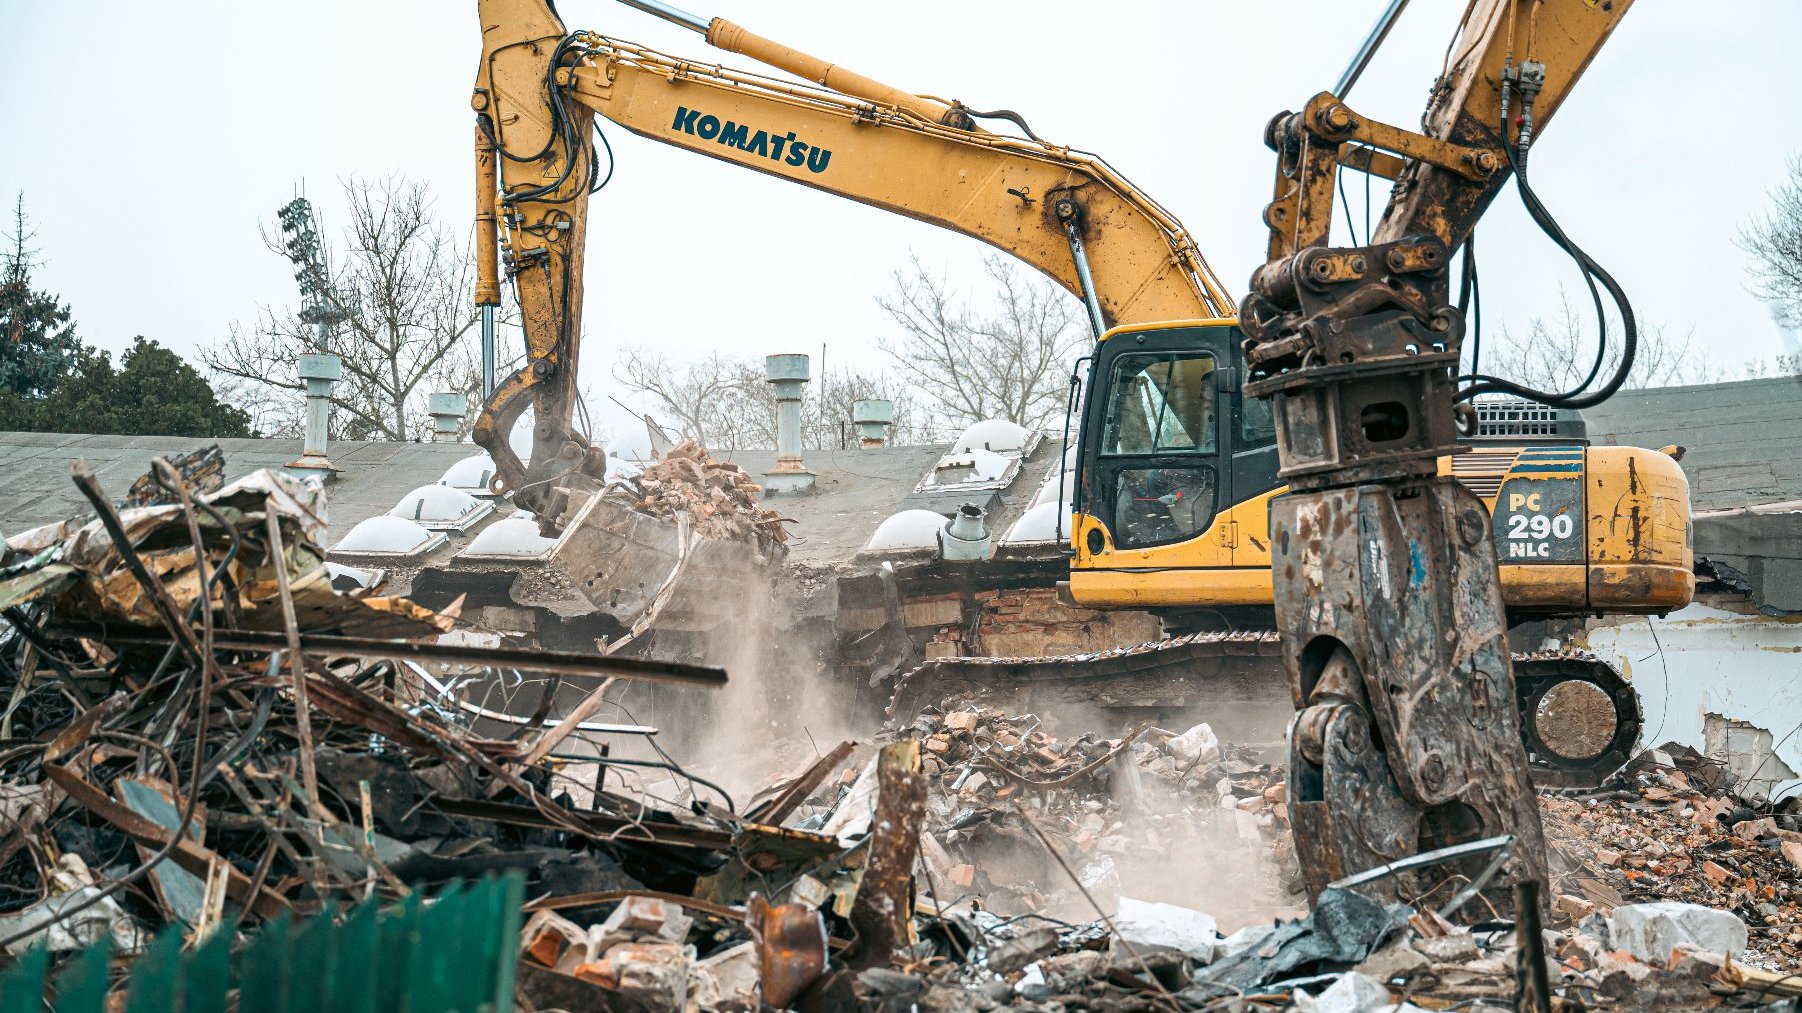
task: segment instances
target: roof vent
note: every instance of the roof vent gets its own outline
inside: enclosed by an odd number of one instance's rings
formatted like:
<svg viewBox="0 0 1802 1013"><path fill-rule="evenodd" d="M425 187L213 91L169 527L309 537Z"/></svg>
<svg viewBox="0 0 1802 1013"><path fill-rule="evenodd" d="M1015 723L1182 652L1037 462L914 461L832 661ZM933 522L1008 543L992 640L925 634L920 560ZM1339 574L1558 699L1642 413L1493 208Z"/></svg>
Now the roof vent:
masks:
<svg viewBox="0 0 1802 1013"><path fill-rule="evenodd" d="M336 355L325 353L299 355L297 362L297 375L306 388L306 405L302 456L284 467L297 477L313 474L329 477L336 472L327 455L332 390L342 373L341 359Z"/></svg>
<svg viewBox="0 0 1802 1013"><path fill-rule="evenodd" d="M901 511L890 516L880 524L864 547L865 551L894 551L937 547L939 534L946 524L945 516L932 510L914 509Z"/></svg>
<svg viewBox="0 0 1802 1013"><path fill-rule="evenodd" d="M517 515L497 521L480 531L456 558L463 560L487 559L513 561L540 559L545 557L556 543L556 539L541 537L536 519L528 515Z"/></svg>
<svg viewBox="0 0 1802 1013"><path fill-rule="evenodd" d="M469 406L467 396L460 392L439 392L428 395L428 412L432 419L432 443L454 443L459 441L461 427Z"/></svg>
<svg viewBox="0 0 1802 1013"><path fill-rule="evenodd" d="M773 387L777 406L777 461L772 470L764 473L764 487L771 493L795 493L805 491L813 487L816 476L804 466L802 459L801 419L802 401L809 376L809 357L804 354L780 354L766 356L766 378Z"/></svg>
<svg viewBox="0 0 1802 1013"><path fill-rule="evenodd" d="M887 441L887 433L893 423L894 402L887 399L862 399L854 402L852 420L856 428L861 447L867 449L882 447Z"/></svg>
<svg viewBox="0 0 1802 1013"><path fill-rule="evenodd" d="M1013 525L1002 540L1003 544L1044 543L1060 541L1060 530L1066 539L1071 529L1071 511L1068 503L1046 502L1030 508Z"/></svg>
<svg viewBox="0 0 1802 1013"><path fill-rule="evenodd" d="M459 489L444 485L425 485L410 491L388 514L395 517L411 520L429 529L462 531L494 510L492 503L478 499Z"/></svg>
<svg viewBox="0 0 1802 1013"><path fill-rule="evenodd" d="M363 520L330 550L334 553L355 555L409 557L437 548L447 540L445 534L432 532L414 521L392 515L380 515Z"/></svg>
<svg viewBox="0 0 1802 1013"><path fill-rule="evenodd" d="M957 510L948 524L944 525L938 536L940 555L944 560L980 560L988 557L990 546L990 532L986 524L986 511L974 504L963 504Z"/></svg>

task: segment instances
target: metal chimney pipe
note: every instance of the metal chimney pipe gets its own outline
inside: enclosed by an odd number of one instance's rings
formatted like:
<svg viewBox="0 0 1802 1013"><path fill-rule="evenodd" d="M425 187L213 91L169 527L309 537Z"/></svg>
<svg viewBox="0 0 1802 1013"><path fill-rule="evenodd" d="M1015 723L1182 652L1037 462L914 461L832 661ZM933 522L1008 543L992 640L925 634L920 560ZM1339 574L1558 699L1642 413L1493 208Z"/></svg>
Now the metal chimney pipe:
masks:
<svg viewBox="0 0 1802 1013"><path fill-rule="evenodd" d="M853 402L853 421L856 427L862 448L875 448L884 446L887 441L887 432L893 423L894 405L890 399L867 399Z"/></svg>
<svg viewBox="0 0 1802 1013"><path fill-rule="evenodd" d="M960 506L940 533L939 542L940 558L947 560L980 560L988 557L990 546L990 532L986 524L986 511L975 504L966 503Z"/></svg>
<svg viewBox="0 0 1802 1013"><path fill-rule="evenodd" d="M764 487L772 493L793 493L805 491L813 486L816 476L805 468L801 455L801 411L805 388L809 378L809 357L804 354L779 354L766 357L766 378L774 387L778 415L777 460L773 470L764 473Z"/></svg>
<svg viewBox="0 0 1802 1013"><path fill-rule="evenodd" d="M328 479L336 470L327 457L331 392L342 373L341 360L337 355L326 353L300 355L297 365L298 377L305 383L307 400L302 457L285 467L296 476L314 475Z"/></svg>
<svg viewBox="0 0 1802 1013"><path fill-rule="evenodd" d="M437 392L428 397L428 411L432 418L432 443L453 443L458 442L462 422L468 407L468 399L462 392Z"/></svg>

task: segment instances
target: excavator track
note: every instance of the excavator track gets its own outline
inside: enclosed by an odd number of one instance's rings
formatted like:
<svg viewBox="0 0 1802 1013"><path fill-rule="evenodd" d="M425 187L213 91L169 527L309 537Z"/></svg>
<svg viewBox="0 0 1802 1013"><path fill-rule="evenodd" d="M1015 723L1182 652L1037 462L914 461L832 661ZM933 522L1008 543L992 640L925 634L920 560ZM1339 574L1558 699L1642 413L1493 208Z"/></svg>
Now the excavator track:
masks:
<svg viewBox="0 0 1802 1013"><path fill-rule="evenodd" d="M926 708L957 697L976 698L990 705L1041 711L1050 716L1128 711L1176 722L1188 719L1208 721L1222 737L1243 745L1280 746L1293 706L1280 663L1280 639L1273 630L1201 632L1104 652L1039 658L955 657L931 659L898 677L885 713L890 725L905 725ZM1586 652L1544 651L1513 655L1522 730L1536 785L1543 788L1584 788L1598 785L1630 759L1641 729L1640 703L1630 684L1611 667Z"/></svg>

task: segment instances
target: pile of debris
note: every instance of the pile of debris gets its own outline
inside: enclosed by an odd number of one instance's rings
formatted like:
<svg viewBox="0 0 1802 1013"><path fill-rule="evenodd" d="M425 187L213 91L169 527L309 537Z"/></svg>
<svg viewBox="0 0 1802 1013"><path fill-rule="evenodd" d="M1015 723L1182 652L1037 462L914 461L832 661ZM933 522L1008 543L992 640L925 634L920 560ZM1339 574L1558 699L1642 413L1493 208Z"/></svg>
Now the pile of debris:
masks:
<svg viewBox="0 0 1802 1013"><path fill-rule="evenodd" d="M1548 834L1560 863L1553 876L1560 908L1576 918L1626 902L1679 900L1732 911L1750 927L1749 958L1770 967L1791 967L1802 959L1802 829L1793 800L1781 805L1734 795L1724 787L1731 777L1720 764L1677 744L1644 753L1617 779L1621 786L1579 797L1549 797L1542 802Z"/></svg>
<svg viewBox="0 0 1802 1013"><path fill-rule="evenodd" d="M1179 734L1144 724L1115 739L1083 734L1060 740L1036 714L1016 716L970 701L923 710L905 732L921 740L930 788L922 859L946 899L967 897L980 909L1007 916L1037 914L1086 920L1095 916L1094 904L1109 908L1120 895L1167 886L1171 863L1196 865L1178 889L1185 898L1211 898L1215 912L1232 920L1257 920L1294 906L1285 883L1300 883L1289 838L1281 772L1251 750L1220 743L1206 723Z"/></svg>
<svg viewBox="0 0 1802 1013"><path fill-rule="evenodd" d="M636 476L619 478L611 488L632 497L634 509L658 518L684 518L696 534L709 539L752 543L768 556L788 539L779 513L759 506L762 489L738 465L717 460L695 441L685 441L670 449Z"/></svg>
<svg viewBox="0 0 1802 1013"><path fill-rule="evenodd" d="M320 488L262 470L221 487L217 467L181 468L159 460L152 474L156 493L115 505L85 468L73 476L95 513L13 536L0 567L0 954L44 946L62 957L103 937L129 956L165 925L182 925L192 938L242 930L290 912L332 911L354 900L514 867L531 870L531 888L545 896L608 889L687 887L730 848L732 820L704 801L665 811L629 789L625 766L582 767L561 757L606 755L598 734L649 736L655 729L600 725L588 720L613 677L720 687L724 673L692 666L437 643L455 618L373 590L334 591L322 551L324 503ZM593 688L564 721L548 722L549 697L521 715L487 711L468 699L521 667Z"/></svg>

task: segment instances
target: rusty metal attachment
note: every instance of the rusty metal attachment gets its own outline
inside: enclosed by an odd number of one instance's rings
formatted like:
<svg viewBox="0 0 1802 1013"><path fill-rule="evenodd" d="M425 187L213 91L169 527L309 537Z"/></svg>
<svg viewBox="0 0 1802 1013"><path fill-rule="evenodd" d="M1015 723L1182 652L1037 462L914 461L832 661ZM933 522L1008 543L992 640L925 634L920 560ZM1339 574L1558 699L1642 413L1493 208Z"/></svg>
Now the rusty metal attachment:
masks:
<svg viewBox="0 0 1802 1013"><path fill-rule="evenodd" d="M1449 300L1449 249L1435 236L1418 234L1353 249L1306 245L1278 255L1255 273L1243 315L1248 395L1272 400L1282 471L1293 492L1271 503L1276 617L1297 717L1291 728L1288 791L1301 862L1314 897L1334 880L1430 849L1505 834L1520 838L1502 877L1483 893L1496 911L1510 907L1514 881L1544 877L1544 843L1521 733L1493 546L1482 502L1454 479L1437 475L1439 457L1459 453L1454 381L1465 324ZM1367 888L1400 901L1431 894L1433 882L1401 874ZM1330 216L1330 193L1319 206L1290 190L1302 219L1322 226ZM1319 109L1320 129L1342 130L1330 106ZM1455 871L1474 880L1482 862L1473 856Z"/></svg>

